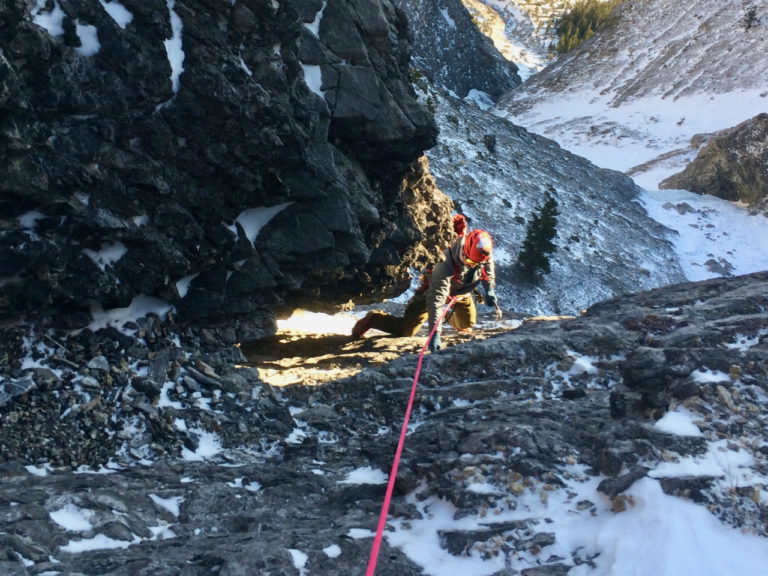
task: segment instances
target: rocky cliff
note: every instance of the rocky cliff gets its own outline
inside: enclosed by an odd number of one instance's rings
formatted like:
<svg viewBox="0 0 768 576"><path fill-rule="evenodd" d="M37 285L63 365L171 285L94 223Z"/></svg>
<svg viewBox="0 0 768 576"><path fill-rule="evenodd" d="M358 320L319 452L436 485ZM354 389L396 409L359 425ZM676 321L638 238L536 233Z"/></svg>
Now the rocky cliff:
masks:
<svg viewBox="0 0 768 576"><path fill-rule="evenodd" d="M109 329L75 334L20 325L2 330L0 365L0 573L14 575L54 573L114 575L294 574L337 575L364 571L385 489L380 480L390 469L418 358L410 355L339 381L279 388L263 383L238 349L150 316L124 332ZM766 536L766 423L768 419L768 272L749 276L682 284L605 301L573 319L532 318L505 334L477 332L474 342L452 345L468 336L446 330L447 348L424 362L377 574L456 574L450 569L419 565L403 542L423 538L426 530L443 567L467 557L484 560L507 573L559 575L605 570L611 555L560 535L560 522L567 516L589 533L592 520L630 512L636 482L706 508L720 520L744 531ZM418 348L424 339L327 337L327 349L345 349L347 360L333 355L330 367ZM329 361L321 336L303 342L307 369ZM657 424L666 412L690 422L686 434L673 433ZM450 510L435 532L428 520L442 509ZM675 521L657 509L657 522Z"/></svg>
<svg viewBox="0 0 768 576"><path fill-rule="evenodd" d="M234 338L257 337L274 331L274 315L298 306L334 308L364 293L381 298L407 287L409 267L432 259L434 245L450 237L450 201L435 190L418 157L435 142L437 128L430 114L416 102L407 76L410 41L405 15L388 0L262 2L254 0L228 2L141 0L107 3L94 0L11 1L0 6L0 284L0 317L53 316L62 324L77 328L89 323L92 308L123 308L140 296L158 298L174 306L183 320L210 326L226 325Z"/></svg>
<svg viewBox="0 0 768 576"><path fill-rule="evenodd" d="M399 4L408 16L413 29L414 39L413 66L435 85L451 91L461 98L465 97L473 90L484 92L494 100L521 83L515 64L503 58L491 41L479 31L467 9L460 0L400 0Z"/></svg>

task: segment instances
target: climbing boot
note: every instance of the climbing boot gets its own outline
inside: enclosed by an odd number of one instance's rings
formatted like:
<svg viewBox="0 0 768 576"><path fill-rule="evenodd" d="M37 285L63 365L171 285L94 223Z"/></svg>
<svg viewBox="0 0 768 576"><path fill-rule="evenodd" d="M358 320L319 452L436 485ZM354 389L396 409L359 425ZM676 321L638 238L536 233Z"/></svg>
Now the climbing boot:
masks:
<svg viewBox="0 0 768 576"><path fill-rule="evenodd" d="M373 311L369 311L367 314L356 322L352 330L352 334L354 337L361 338L371 327L373 315Z"/></svg>

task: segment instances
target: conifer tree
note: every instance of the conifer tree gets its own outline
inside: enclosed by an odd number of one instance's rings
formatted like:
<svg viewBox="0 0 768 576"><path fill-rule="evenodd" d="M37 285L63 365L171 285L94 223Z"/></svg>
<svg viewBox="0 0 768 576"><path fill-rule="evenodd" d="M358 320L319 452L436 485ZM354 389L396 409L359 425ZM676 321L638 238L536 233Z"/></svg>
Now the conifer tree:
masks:
<svg viewBox="0 0 768 576"><path fill-rule="evenodd" d="M576 0L573 6L560 17L555 23L557 42L549 48L554 52L564 54L570 51L592 36L603 26L607 23L613 8L621 4L625 0Z"/></svg>
<svg viewBox="0 0 768 576"><path fill-rule="evenodd" d="M745 31L755 27L759 23L759 19L757 15L757 6L753 4L748 6L744 10L743 22Z"/></svg>
<svg viewBox="0 0 768 576"><path fill-rule="evenodd" d="M522 248L518 256L518 261L525 271L531 278L535 278L537 271L549 274L550 268L549 255L555 252L557 248L553 241L556 234L557 217L559 213L556 199L548 193L544 204L534 216L527 226L526 235Z"/></svg>

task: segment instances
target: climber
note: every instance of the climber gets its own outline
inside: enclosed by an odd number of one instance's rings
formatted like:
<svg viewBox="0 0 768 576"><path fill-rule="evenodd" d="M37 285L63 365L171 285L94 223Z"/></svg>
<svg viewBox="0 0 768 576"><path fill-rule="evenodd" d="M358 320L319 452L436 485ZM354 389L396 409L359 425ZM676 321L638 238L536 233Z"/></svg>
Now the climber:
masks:
<svg viewBox="0 0 768 576"><path fill-rule="evenodd" d="M408 303L402 317L396 316L379 311L372 311L355 323L352 332L353 337L361 337L371 328L399 336L414 336L426 318L429 322L430 333L450 296L457 298L445 320L458 331L469 331L478 318L473 296L474 289L482 284L485 294L485 304L495 308L498 320L500 313L495 293L495 270L492 254L492 239L487 231L476 229L466 234L466 223L463 216L454 217L454 228L459 237L444 252L444 258L422 276L421 283ZM432 352L442 349L439 325L429 345Z"/></svg>

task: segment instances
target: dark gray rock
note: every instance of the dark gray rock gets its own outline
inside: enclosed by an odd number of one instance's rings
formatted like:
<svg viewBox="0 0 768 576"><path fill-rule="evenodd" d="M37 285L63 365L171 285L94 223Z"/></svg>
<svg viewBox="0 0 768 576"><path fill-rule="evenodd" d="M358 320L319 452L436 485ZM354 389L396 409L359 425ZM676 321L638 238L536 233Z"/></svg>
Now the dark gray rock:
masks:
<svg viewBox="0 0 768 576"><path fill-rule="evenodd" d="M674 495L691 500L695 502L705 502L707 499L706 492L712 488L714 478L705 476L692 477L660 478L660 484L665 493Z"/></svg>
<svg viewBox="0 0 768 576"><path fill-rule="evenodd" d="M260 380L258 368L270 365L269 342L252 342L248 355L209 332L147 318L136 322L133 333L46 330L44 337L33 325L20 323L1 330L0 384L34 381L0 407L0 551L6 572L129 575L297 573L293 551L305 553L311 574L358 573L370 555L371 537L357 538L353 530L374 531L386 486L347 482L349 473L361 469L389 472L418 358L411 354L381 365L381 355L417 351L424 339L329 337L328 347L342 351L332 360L359 367L362 356L379 365L342 380L276 388ZM618 513L632 502L628 489L641 477L655 478L658 464L704 455L714 443L729 442L749 454L752 473L732 491L729 477L658 478L665 492L700 503L727 524L765 536L767 525L759 480L768 468L765 446L768 383L768 272L746 276L677 285L604 301L574 319L526 321L513 331L444 332L447 348L425 358L393 495L392 519L416 523L430 513L423 503L440 500L454 507L455 520L481 519L472 530L444 527L438 536L448 553L517 559L523 551L538 563L521 569L556 575L593 560L580 549L557 556L550 551L558 539L557 521L542 507L519 522L493 521L498 514L525 509L530 499L566 501L570 514ZM700 435L670 434L653 425L660 416L681 404L691 412ZM384 542L379 559L379 573L417 575L424 571L401 551ZM320 336L302 344L307 369L329 353ZM85 524L74 530L54 520L62 510L81 510ZM107 539L125 548L76 551L94 538ZM599 488L586 495L569 489L599 476ZM109 372L85 367L101 357L109 359ZM620 414L611 403L617 394L625 400ZM641 358L651 359L651 371L642 371ZM606 496L612 498L613 512L606 512Z"/></svg>
<svg viewBox="0 0 768 576"><path fill-rule="evenodd" d="M572 566L559 562L557 563L549 564L537 567L525 569L520 572L524 576L564 576L568 573Z"/></svg>
<svg viewBox="0 0 768 576"><path fill-rule="evenodd" d="M407 74L410 45L404 15L389 1L328 2L316 36L308 27L324 4L317 2L186 2L173 8L182 24L183 67L176 92L164 43L173 33L166 1L123 3L134 19L121 28L97 0L78 0L62 4L64 35L51 35L33 20L54 8L16 0L0 7L0 193L0 317L54 317L58 323L80 328L88 323L91 306L126 307L139 295L154 296L175 305L179 319L220 330L232 341L263 336L274 331L274 316L298 307L334 309L363 294L394 295L408 285L409 267L425 265L450 235L450 201L439 193L414 163L435 141L437 129L432 116L416 101ZM74 23L95 27L100 47L94 55L83 55ZM304 81L316 69L321 89Z"/></svg>
<svg viewBox="0 0 768 576"><path fill-rule="evenodd" d="M482 530L462 531L441 531L439 534L442 546L456 556L460 556L466 552L476 543L486 541L493 537L508 534L510 535L510 540L519 540L519 538L513 539L511 533L525 530L528 526L528 522L522 521L512 522L492 524L488 524L487 528Z"/></svg>
<svg viewBox="0 0 768 576"><path fill-rule="evenodd" d="M491 40L482 34L472 20L470 13L460 0L398 0L398 4L409 17L414 40L413 61L415 68L436 86L454 93L462 99L472 90L479 90L489 95L493 100L497 100L505 93L521 84L517 66L503 57L494 46Z"/></svg>
<svg viewBox="0 0 768 576"><path fill-rule="evenodd" d="M32 378L23 378L19 380L11 380L3 381L0 385L0 408L13 400L13 398L27 393L36 388L38 386Z"/></svg>
<svg viewBox="0 0 768 576"><path fill-rule="evenodd" d="M620 476L604 480L598 485L598 490L612 499L628 489L633 483L646 475L648 470L641 466L634 466L629 472Z"/></svg>

